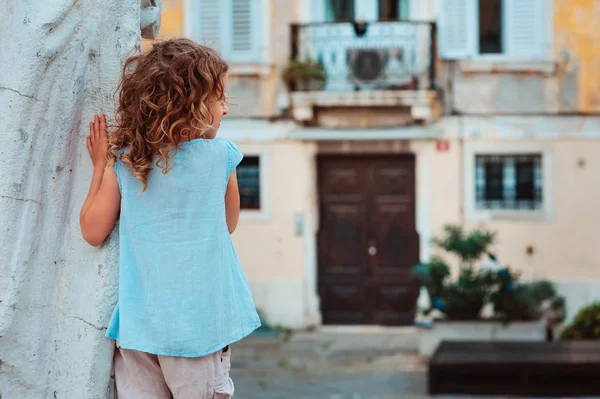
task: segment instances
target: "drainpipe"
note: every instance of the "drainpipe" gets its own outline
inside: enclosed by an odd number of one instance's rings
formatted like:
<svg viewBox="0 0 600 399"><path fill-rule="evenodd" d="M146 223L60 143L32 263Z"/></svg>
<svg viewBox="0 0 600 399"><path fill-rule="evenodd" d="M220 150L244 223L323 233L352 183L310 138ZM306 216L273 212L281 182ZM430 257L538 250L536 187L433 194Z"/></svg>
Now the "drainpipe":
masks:
<svg viewBox="0 0 600 399"><path fill-rule="evenodd" d="M465 185L464 170L464 159L465 155L464 148L464 118L462 115L458 115L458 135L459 133L458 141L460 158L459 167L460 206L459 215L459 219L460 225L464 227L465 223L465 190L464 183Z"/></svg>
<svg viewBox="0 0 600 399"><path fill-rule="evenodd" d="M453 60L449 62L449 69L447 86L448 94L448 102L449 114L457 117L458 123L458 137L459 159L460 159L458 168L459 170L459 175L458 179L459 183L459 224L464 227L465 223L465 190L464 183L465 185L464 172L464 155L465 157L464 146L465 133L464 124L464 116L455 109L454 96L454 84L456 77L457 61Z"/></svg>

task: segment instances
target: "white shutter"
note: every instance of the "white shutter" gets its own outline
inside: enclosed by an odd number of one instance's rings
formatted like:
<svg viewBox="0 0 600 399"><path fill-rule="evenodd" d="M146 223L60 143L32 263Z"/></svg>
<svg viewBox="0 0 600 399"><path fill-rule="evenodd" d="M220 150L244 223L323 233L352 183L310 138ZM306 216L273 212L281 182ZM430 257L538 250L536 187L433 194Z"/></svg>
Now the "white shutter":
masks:
<svg viewBox="0 0 600 399"><path fill-rule="evenodd" d="M475 53L476 33L475 29L477 18L477 9L476 0L439 0L440 7L438 11L438 34L439 52L441 57L447 59L458 59L471 57Z"/></svg>
<svg viewBox="0 0 600 399"><path fill-rule="evenodd" d="M195 0L198 1L197 8L199 16L197 24L192 30L194 33L194 38L198 43L212 47L222 51L222 22L223 16L222 1L208 0Z"/></svg>
<svg viewBox="0 0 600 399"><path fill-rule="evenodd" d="M261 28L260 24L261 10L261 0L231 0L225 1L221 0L221 4L229 6L226 12L227 20L223 34L227 41L225 57L229 62L258 62L261 58Z"/></svg>
<svg viewBox="0 0 600 399"><path fill-rule="evenodd" d="M232 0L233 9L232 10L232 52L246 52L252 50L253 40L253 33L252 0Z"/></svg>
<svg viewBox="0 0 600 399"><path fill-rule="evenodd" d="M546 37L545 32L545 5L548 0L504 0L503 4L506 30L505 34L506 46L505 52L507 56L518 58L542 58L545 54Z"/></svg>
<svg viewBox="0 0 600 399"><path fill-rule="evenodd" d="M322 22L326 21L326 0L310 0L310 4L311 12L311 21L303 21L306 22ZM309 0L302 0L305 2ZM306 5L302 6L306 8Z"/></svg>
<svg viewBox="0 0 600 399"><path fill-rule="evenodd" d="M371 21L376 21L378 16L378 2L374 0L354 0L354 18L358 20Z"/></svg>

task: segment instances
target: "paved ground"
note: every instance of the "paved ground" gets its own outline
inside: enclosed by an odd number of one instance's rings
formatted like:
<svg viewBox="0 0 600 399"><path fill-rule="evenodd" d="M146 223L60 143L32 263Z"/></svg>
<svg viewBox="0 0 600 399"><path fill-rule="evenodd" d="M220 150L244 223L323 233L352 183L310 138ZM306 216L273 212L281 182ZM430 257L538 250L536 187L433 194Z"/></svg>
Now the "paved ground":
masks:
<svg viewBox="0 0 600 399"><path fill-rule="evenodd" d="M418 335L416 330L408 329L374 331L360 334L338 329L317 332L296 334L271 338L248 338L232 347L233 364L231 374L236 387L235 399L274 399L297 398L349 399L425 399L430 398L426 393L426 364L416 353ZM465 397L453 396L442 399L464 399Z"/></svg>
<svg viewBox="0 0 600 399"><path fill-rule="evenodd" d="M425 392L425 364L415 353L415 341L416 335L412 332L362 334L342 333L335 332L304 333L274 338L250 338L233 346L232 353L233 359L232 374L236 387L236 398L279 398L376 399L399 398L398 393L402 391L404 398L419 397Z"/></svg>

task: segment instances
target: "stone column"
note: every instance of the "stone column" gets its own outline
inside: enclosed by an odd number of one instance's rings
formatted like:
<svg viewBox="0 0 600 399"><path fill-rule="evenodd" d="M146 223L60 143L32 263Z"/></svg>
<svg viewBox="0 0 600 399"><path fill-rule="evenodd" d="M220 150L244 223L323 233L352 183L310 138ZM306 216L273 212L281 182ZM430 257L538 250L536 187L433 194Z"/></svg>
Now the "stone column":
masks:
<svg viewBox="0 0 600 399"><path fill-rule="evenodd" d="M111 118L115 109L113 99L124 59L141 49L141 27L149 37L157 33L160 14L160 2L146 0L127 0L8 0L0 14L0 398L52 398L79 399L108 397L113 344L103 336L116 300L118 280L118 239L114 234L102 248L92 248L82 240L79 225L79 210L86 196L91 175L91 164L84 145L88 124L94 113L104 112Z"/></svg>

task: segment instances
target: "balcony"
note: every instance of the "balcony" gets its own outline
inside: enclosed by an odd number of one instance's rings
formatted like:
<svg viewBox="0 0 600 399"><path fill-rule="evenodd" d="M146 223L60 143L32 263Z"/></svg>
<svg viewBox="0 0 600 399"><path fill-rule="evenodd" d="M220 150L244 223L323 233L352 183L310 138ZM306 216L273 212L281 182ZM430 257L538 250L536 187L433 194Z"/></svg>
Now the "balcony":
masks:
<svg viewBox="0 0 600 399"><path fill-rule="evenodd" d="M316 62L324 71L325 79L318 87L311 83L303 87L290 84L292 117L300 124L311 126L346 127L394 126L421 124L432 121L439 114L440 108L438 93L435 89L435 25L427 22L399 21L365 23L351 22L335 22L292 25L291 44L292 60Z"/></svg>

